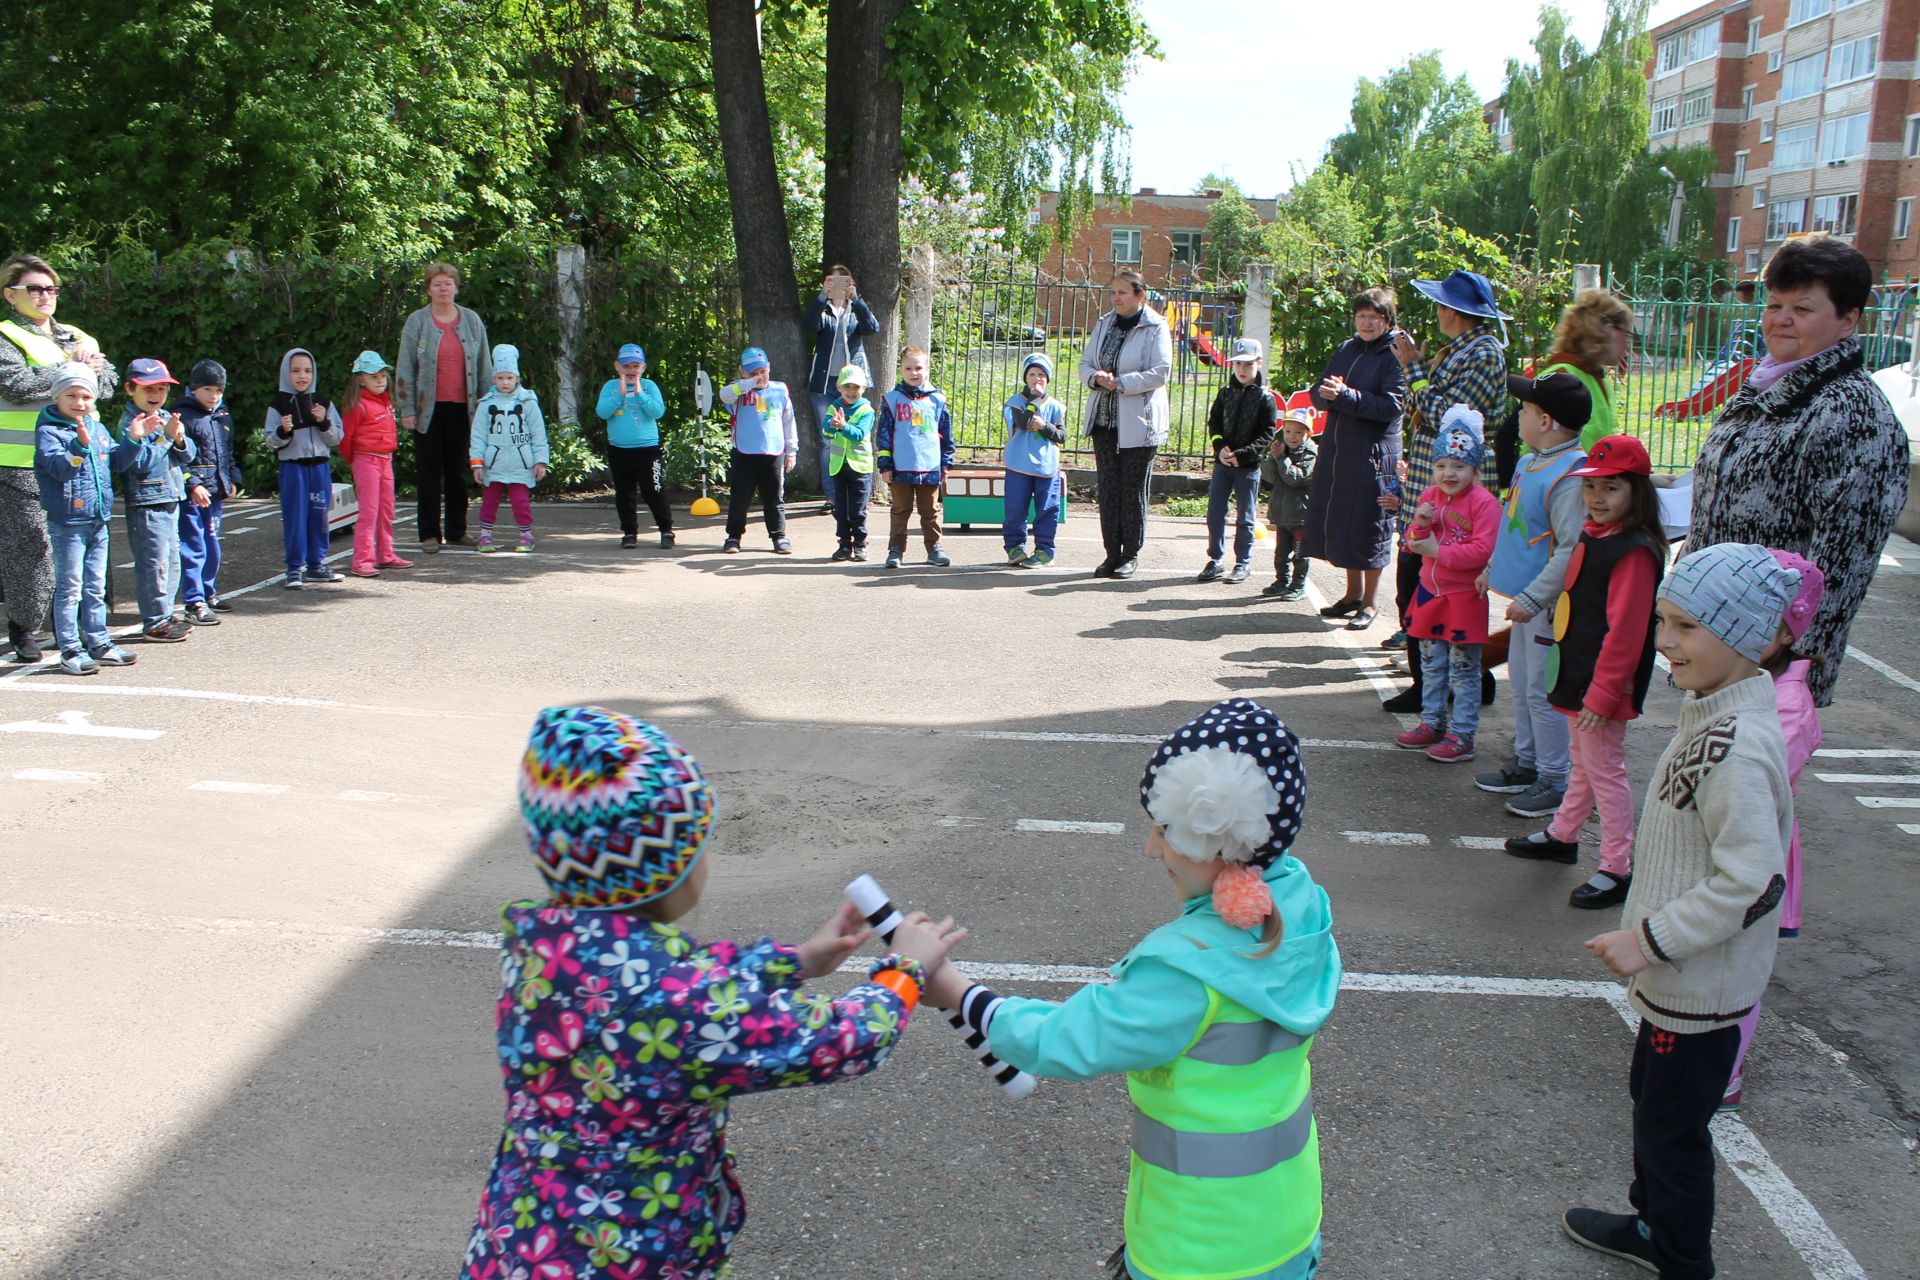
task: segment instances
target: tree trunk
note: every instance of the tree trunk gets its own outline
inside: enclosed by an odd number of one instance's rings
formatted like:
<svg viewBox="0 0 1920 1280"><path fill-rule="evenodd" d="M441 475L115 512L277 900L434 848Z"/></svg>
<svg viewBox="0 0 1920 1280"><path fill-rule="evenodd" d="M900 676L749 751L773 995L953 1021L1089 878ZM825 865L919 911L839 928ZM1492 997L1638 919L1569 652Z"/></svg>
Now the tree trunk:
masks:
<svg viewBox="0 0 1920 1280"><path fill-rule="evenodd" d="M880 333L867 341L875 385L881 390L891 385L897 374L897 352L879 347L893 330L901 288L900 185L902 166L902 88L890 73L888 35L903 0L828 0L823 266L843 262L854 272L860 292L879 322Z"/></svg>
<svg viewBox="0 0 1920 1280"><path fill-rule="evenodd" d="M706 0L714 73L714 98L728 186L744 316L751 341L768 351L775 379L788 383L800 427L800 446L794 478L816 481L818 469L811 401L805 386L811 357L800 331L797 303L799 293L782 190L776 164L753 0Z"/></svg>

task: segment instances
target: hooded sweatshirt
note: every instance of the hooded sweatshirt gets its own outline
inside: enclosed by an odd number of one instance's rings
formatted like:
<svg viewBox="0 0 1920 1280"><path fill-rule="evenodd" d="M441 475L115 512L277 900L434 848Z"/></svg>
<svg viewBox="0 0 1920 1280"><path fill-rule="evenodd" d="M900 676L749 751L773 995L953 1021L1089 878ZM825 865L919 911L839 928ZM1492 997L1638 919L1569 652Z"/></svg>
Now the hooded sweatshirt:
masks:
<svg viewBox="0 0 1920 1280"><path fill-rule="evenodd" d="M303 348L291 348L283 355L280 366L279 390L272 398L266 414L263 436L268 446L276 451L281 462L313 466L325 465L341 439L342 425L338 412L329 399L314 389L320 385L319 370L311 352ZM290 376L290 364L294 355L306 355L314 365L313 385L308 391L295 393ZM325 418L317 423L310 414L313 404L324 408Z"/></svg>
<svg viewBox="0 0 1920 1280"><path fill-rule="evenodd" d="M234 450L232 417L224 396L213 410L208 410L189 392L175 400L171 410L181 417L187 436L195 445L195 460L188 470L189 485L198 484L216 501L223 499L241 486L243 476Z"/></svg>
<svg viewBox="0 0 1920 1280"><path fill-rule="evenodd" d="M393 454L398 447L396 417L390 394L386 392L374 392L363 388L355 404L343 417L339 452L342 460L351 463L357 454L380 456Z"/></svg>
<svg viewBox="0 0 1920 1280"><path fill-rule="evenodd" d="M549 449L543 416L535 394L521 383L508 393L492 388L479 400L472 418L470 464L484 469L487 483L534 485L534 466L549 463Z"/></svg>

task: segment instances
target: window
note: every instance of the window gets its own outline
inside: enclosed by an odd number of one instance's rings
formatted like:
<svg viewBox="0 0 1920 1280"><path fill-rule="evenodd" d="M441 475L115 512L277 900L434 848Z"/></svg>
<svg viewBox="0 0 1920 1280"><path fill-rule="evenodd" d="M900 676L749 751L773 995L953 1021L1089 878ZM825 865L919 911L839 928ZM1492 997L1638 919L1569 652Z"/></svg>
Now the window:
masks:
<svg viewBox="0 0 1920 1280"><path fill-rule="evenodd" d="M1873 76L1876 70L1878 35L1873 35L1838 45L1832 48L1827 82L1830 86Z"/></svg>
<svg viewBox="0 0 1920 1280"><path fill-rule="evenodd" d="M1729 253L1738 250L1740 243L1742 221L1741 217L1736 216L1729 219L1725 248Z"/></svg>
<svg viewBox="0 0 1920 1280"><path fill-rule="evenodd" d="M1765 184L1759 184L1753 190L1752 207L1756 209L1764 208L1766 204L1767 188Z"/></svg>
<svg viewBox="0 0 1920 1280"><path fill-rule="evenodd" d="M1664 39L1659 43L1656 75L1665 76L1686 65L1717 56L1719 48L1719 20L1715 19Z"/></svg>
<svg viewBox="0 0 1920 1280"><path fill-rule="evenodd" d="M1110 234L1110 259L1116 263L1138 263L1142 261L1142 234L1141 230L1111 229Z"/></svg>
<svg viewBox="0 0 1920 1280"><path fill-rule="evenodd" d="M1770 118L1762 122L1759 141L1763 143L1771 143L1774 139L1774 121Z"/></svg>
<svg viewBox="0 0 1920 1280"><path fill-rule="evenodd" d="M1854 235L1857 225L1858 195L1854 194L1818 196L1813 201L1812 229L1842 236Z"/></svg>
<svg viewBox="0 0 1920 1280"><path fill-rule="evenodd" d="M1742 91L1742 120L1750 120L1754 119L1755 86L1745 86Z"/></svg>
<svg viewBox="0 0 1920 1280"><path fill-rule="evenodd" d="M1913 218L1914 197L1907 197L1899 200L1895 204L1893 224L1893 239L1907 239L1911 234Z"/></svg>
<svg viewBox="0 0 1920 1280"><path fill-rule="evenodd" d="M1823 52L1798 59L1785 65L1780 96L1782 102L1792 101L1815 95L1822 90L1826 58Z"/></svg>
<svg viewBox="0 0 1920 1280"><path fill-rule="evenodd" d="M1749 157L1750 153L1743 150L1735 152L1732 177L1732 183L1736 186L1745 185Z"/></svg>
<svg viewBox="0 0 1920 1280"><path fill-rule="evenodd" d="M1748 25L1746 48L1746 53L1751 56L1758 51L1758 45L1761 33L1761 19L1751 19Z"/></svg>
<svg viewBox="0 0 1920 1280"><path fill-rule="evenodd" d="M1777 133L1771 170L1778 172L1811 168L1814 163L1819 126L1817 122L1809 122L1782 129Z"/></svg>
<svg viewBox="0 0 1920 1280"><path fill-rule="evenodd" d="M1906 125L1904 155L1909 158L1920 157L1920 115L1908 117Z"/></svg>
<svg viewBox="0 0 1920 1280"><path fill-rule="evenodd" d="M1753 275L1758 273L1760 268L1760 250L1747 250L1744 259L1744 270L1746 274Z"/></svg>
<svg viewBox="0 0 1920 1280"><path fill-rule="evenodd" d="M1176 230L1170 234L1172 263L1193 265L1200 261L1203 235L1201 230Z"/></svg>
<svg viewBox="0 0 1920 1280"><path fill-rule="evenodd" d="M1776 49L1769 52L1767 66L1768 73L1777 73L1781 70L1783 54L1781 50Z"/></svg>
<svg viewBox="0 0 1920 1280"><path fill-rule="evenodd" d="M1790 27L1828 14L1834 6L1833 0L1791 0L1786 26Z"/></svg>
<svg viewBox="0 0 1920 1280"><path fill-rule="evenodd" d="M1806 215L1807 201L1802 198L1772 203L1768 207L1766 233L1767 241L1777 241L1802 232L1806 229Z"/></svg>
<svg viewBox="0 0 1920 1280"><path fill-rule="evenodd" d="M1655 101L1651 110L1650 134L1657 135L1673 132L1678 126L1678 99L1673 96Z"/></svg>
<svg viewBox="0 0 1920 1280"><path fill-rule="evenodd" d="M1688 92L1682 100L1679 123L1683 126L1698 124L1711 118L1714 89L1710 86Z"/></svg>
<svg viewBox="0 0 1920 1280"><path fill-rule="evenodd" d="M1867 149L1868 113L1863 113L1828 119L1821 126L1819 149L1819 160L1825 163L1832 164L1865 156Z"/></svg>

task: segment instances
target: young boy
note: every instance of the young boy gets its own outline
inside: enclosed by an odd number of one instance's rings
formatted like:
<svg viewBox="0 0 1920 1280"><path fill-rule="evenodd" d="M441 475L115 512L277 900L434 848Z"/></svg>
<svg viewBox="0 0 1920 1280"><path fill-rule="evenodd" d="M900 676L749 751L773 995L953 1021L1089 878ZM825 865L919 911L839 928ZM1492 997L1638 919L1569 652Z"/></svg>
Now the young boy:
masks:
<svg viewBox="0 0 1920 1280"><path fill-rule="evenodd" d="M793 548L785 533L784 480L797 458L797 423L788 386L771 379L769 358L763 349L749 346L741 353L739 379L720 388L721 401L729 408L733 438L729 470L730 493L723 553L739 553L753 494L758 492L775 554L790 555Z"/></svg>
<svg viewBox="0 0 1920 1280"><path fill-rule="evenodd" d="M950 559L941 547L940 488L943 471L953 466L954 450L951 422L945 395L930 382L927 351L911 345L902 352L900 382L883 398L877 442L879 468L888 481L891 500L889 547L885 567L898 569L904 556L909 518L917 504L927 552L927 563L938 568L950 565Z"/></svg>
<svg viewBox="0 0 1920 1280"><path fill-rule="evenodd" d="M133 453L133 441L117 443L94 413L97 383L93 370L82 363L65 363L54 374L51 389L53 402L42 409L35 424L35 472L41 505L46 515L54 572L53 626L63 672L77 676L96 675L100 665L129 666L137 659L113 643L109 635L105 590L113 493L111 474L119 457Z"/></svg>
<svg viewBox="0 0 1920 1280"><path fill-rule="evenodd" d="M1310 435L1313 410L1304 408L1287 411L1280 424L1280 431L1260 465L1261 480L1271 488L1267 520L1275 535L1275 579L1261 594L1287 601L1301 600L1305 594L1309 564L1302 547L1308 491L1318 451Z"/></svg>
<svg viewBox="0 0 1920 1280"><path fill-rule="evenodd" d="M1799 587L1800 575L1758 545L1718 544L1684 557L1665 577L1657 594L1657 646L1670 664L1673 682L1687 693L1674 738L1653 770L1635 844L1635 872L1619 928L1584 944L1617 975L1629 978L1628 999L1642 1014L1628 1085L1633 1102L1633 1215L1575 1207L1564 1214L1563 1229L1578 1243L1676 1278L1712 1277L1714 1152L1708 1126L1721 1101L1739 1047L1740 1021L1763 996L1774 962L1792 812L1786 748L1771 679L1759 665Z"/></svg>
<svg viewBox="0 0 1920 1280"><path fill-rule="evenodd" d="M837 548L832 557L833 561L867 560L867 512L872 490L875 414L872 406L865 398L867 375L858 365L850 363L840 369L837 380L838 397L822 425L827 451L828 488L836 525Z"/></svg>
<svg viewBox="0 0 1920 1280"><path fill-rule="evenodd" d="M1503 615L1513 625L1507 654L1514 709L1514 757L1497 770L1476 775L1476 785L1483 791L1511 796L1504 809L1515 816L1534 818L1554 816L1563 800L1570 765L1569 720L1548 702L1547 662L1553 646L1553 606L1565 585L1567 566L1582 534L1586 512L1579 480L1567 478L1586 458L1578 439L1592 412L1591 395L1572 374L1552 373L1536 380L1517 375L1508 376L1508 393L1520 400L1519 435L1530 451L1518 464L1508 496L1504 519L1485 583L1509 601Z"/></svg>
<svg viewBox="0 0 1920 1280"><path fill-rule="evenodd" d="M309 350L293 347L282 356L278 391L271 399L263 427L264 441L280 458L278 475L286 569L284 588L301 591L308 584L342 582L343 576L326 565L330 535L329 518L332 496L330 456L343 434L342 420L330 400L317 392L317 365Z"/></svg>
<svg viewBox="0 0 1920 1280"><path fill-rule="evenodd" d="M218 613L232 608L218 596L217 581L222 555L220 537L224 499L238 495L242 476L234 451L232 417L223 397L227 371L215 360L201 359L191 368L188 391L172 405L195 449L195 459L186 476L186 500L179 512L181 590L187 622L198 626L219 625Z"/></svg>
<svg viewBox="0 0 1920 1280"><path fill-rule="evenodd" d="M617 377L603 384L595 410L606 423L609 469L614 483L616 508L622 531L621 548L637 548L636 489L655 519L661 549L673 548L675 540L671 509L664 495L660 421L665 411L664 398L657 384L644 376L647 365L645 351L638 343L622 344L615 357Z"/></svg>
<svg viewBox="0 0 1920 1280"><path fill-rule="evenodd" d="M526 554L534 548L531 488L544 480L550 459L548 440L536 394L522 385L519 377L520 357L517 348L502 343L492 349L493 387L477 403L471 430L469 460L475 482L484 487L479 519L478 551L490 554L495 548L493 530L502 497L509 496L519 536L515 550Z"/></svg>
<svg viewBox="0 0 1920 1280"><path fill-rule="evenodd" d="M1005 450L1003 539L1010 567L1043 568L1055 559L1057 528L1061 512L1060 446L1065 440L1065 406L1048 395L1055 366L1046 354L1037 351L1026 356L1022 366L1023 390L1012 395L1002 408L1009 434ZM1026 545L1029 512L1033 514L1034 553L1027 554Z"/></svg>
<svg viewBox="0 0 1920 1280"><path fill-rule="evenodd" d="M1196 579L1204 583L1224 578L1229 583L1242 583L1249 577L1259 479L1259 463L1275 437L1277 409L1273 396L1263 385L1261 344L1256 339L1244 338L1234 341L1229 362L1233 377L1216 397L1209 414L1210 450L1214 455L1207 510L1208 560ZM1230 495L1235 509L1234 568L1226 573L1223 563L1226 509Z"/></svg>
<svg viewBox="0 0 1920 1280"><path fill-rule="evenodd" d="M165 407L169 386L178 386L161 360L146 358L133 361L126 372L129 403L121 418L121 431L138 444L134 450L114 455L114 470L125 473L128 509L124 517L134 558L136 586L143 636L148 642L165 643L184 641L193 627L174 617L181 575L180 509L186 495L185 470L197 457L196 445L186 436L183 420Z"/></svg>

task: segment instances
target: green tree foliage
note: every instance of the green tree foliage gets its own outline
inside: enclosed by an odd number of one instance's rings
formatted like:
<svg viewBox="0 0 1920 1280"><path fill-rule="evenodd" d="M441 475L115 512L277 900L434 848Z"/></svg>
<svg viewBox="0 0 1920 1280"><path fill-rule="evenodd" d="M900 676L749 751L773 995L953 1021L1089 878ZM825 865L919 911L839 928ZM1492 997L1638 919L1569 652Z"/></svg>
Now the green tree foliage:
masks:
<svg viewBox="0 0 1920 1280"><path fill-rule="evenodd" d="M1235 186L1225 186L1210 210L1203 236L1205 266L1214 280L1226 285L1241 280L1247 264L1262 256L1265 245L1264 228L1257 213Z"/></svg>
<svg viewBox="0 0 1920 1280"><path fill-rule="evenodd" d="M1437 52L1421 53L1377 81L1361 79L1356 86L1348 128L1330 142L1323 166L1349 180L1374 234L1383 237L1397 236L1436 212L1462 219L1483 213L1486 199L1477 186L1498 151L1483 121L1481 102L1464 76L1448 79Z"/></svg>

